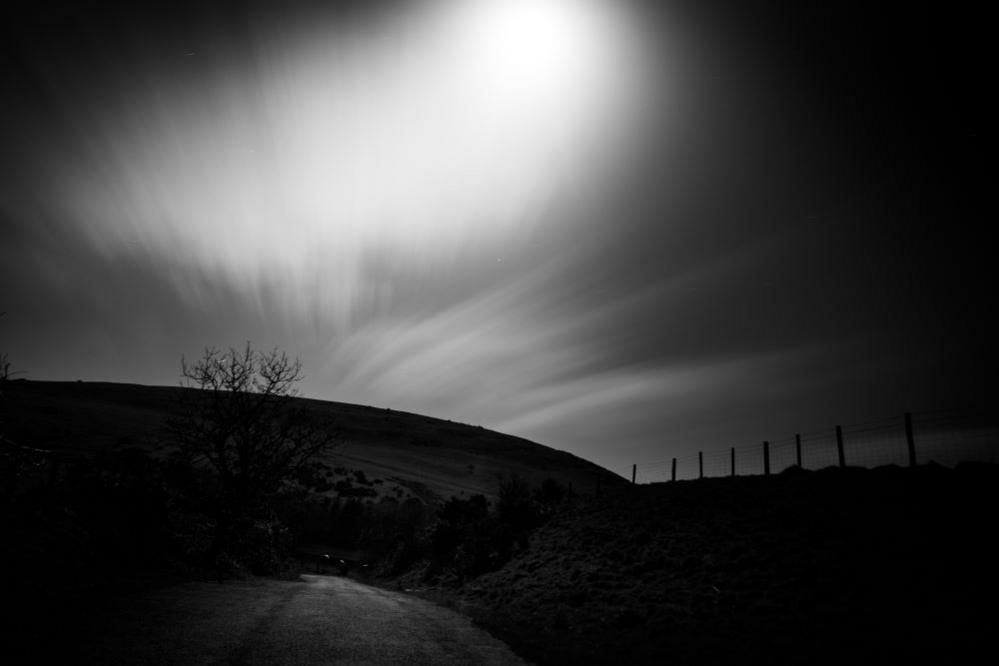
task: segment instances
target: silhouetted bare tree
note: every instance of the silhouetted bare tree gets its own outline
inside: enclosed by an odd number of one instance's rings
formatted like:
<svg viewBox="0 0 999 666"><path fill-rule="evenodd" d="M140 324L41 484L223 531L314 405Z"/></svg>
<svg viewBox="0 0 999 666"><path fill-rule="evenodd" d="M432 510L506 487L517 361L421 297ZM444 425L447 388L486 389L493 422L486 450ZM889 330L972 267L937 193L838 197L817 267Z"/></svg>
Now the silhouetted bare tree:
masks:
<svg viewBox="0 0 999 666"><path fill-rule="evenodd" d="M179 411L168 424L183 452L194 463L207 462L218 475L221 500L247 511L280 489L283 482L337 443L333 422L295 399L298 393L294 386L303 379L300 362L275 349L268 352L254 351L248 342L244 350L207 348L200 359L191 364L182 358L182 386L192 390L182 391Z"/></svg>

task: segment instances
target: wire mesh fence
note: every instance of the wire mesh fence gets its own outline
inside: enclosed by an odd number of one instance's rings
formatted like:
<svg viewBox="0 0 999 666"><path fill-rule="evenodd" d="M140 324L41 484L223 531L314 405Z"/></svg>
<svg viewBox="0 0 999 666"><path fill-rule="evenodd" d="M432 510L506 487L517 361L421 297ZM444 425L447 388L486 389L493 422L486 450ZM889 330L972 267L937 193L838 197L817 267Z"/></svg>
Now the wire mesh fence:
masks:
<svg viewBox="0 0 999 666"><path fill-rule="evenodd" d="M748 446L731 447L727 450L706 451L633 466L627 473L636 484L713 477L775 474L794 466L812 470L833 466L877 467L887 465L908 465L932 462L951 467L963 461L999 462L999 425L991 415L942 410L901 415L870 422L827 428Z"/></svg>

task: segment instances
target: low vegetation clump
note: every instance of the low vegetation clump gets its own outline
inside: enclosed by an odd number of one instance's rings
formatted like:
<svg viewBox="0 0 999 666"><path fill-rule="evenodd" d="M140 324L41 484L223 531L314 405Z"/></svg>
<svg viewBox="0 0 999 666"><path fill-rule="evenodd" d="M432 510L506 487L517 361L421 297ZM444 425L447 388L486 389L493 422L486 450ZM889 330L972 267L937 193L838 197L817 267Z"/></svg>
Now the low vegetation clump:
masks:
<svg viewBox="0 0 999 666"><path fill-rule="evenodd" d="M427 549L421 574L423 580L439 580L463 582L481 574L499 569L517 552L526 548L529 534L546 521L566 493L557 482L549 478L537 493L522 479L516 476L510 476L500 484L498 501L492 511L484 495L475 495L467 499L451 498L441 509L427 540ZM400 573L402 569L396 561L387 573Z"/></svg>

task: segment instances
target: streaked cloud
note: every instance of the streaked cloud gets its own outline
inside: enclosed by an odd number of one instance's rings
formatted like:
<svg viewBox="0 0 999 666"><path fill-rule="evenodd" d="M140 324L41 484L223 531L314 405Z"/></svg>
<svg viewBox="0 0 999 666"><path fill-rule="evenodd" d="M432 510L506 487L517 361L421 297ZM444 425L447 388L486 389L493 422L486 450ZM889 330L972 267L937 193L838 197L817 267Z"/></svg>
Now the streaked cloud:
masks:
<svg viewBox="0 0 999 666"><path fill-rule="evenodd" d="M290 314L318 311L339 328L372 296L364 266L373 253L404 267L435 273L471 254L524 242L537 227L570 223L563 211L616 167L618 146L639 120L640 66L626 18L603 2L554 0L530 3L517 1L500 6L482 2L422 3L363 29L292 21L290 33L258 21L250 42L235 42L222 31L201 49L193 47L166 64L145 49L132 62L115 64L108 82L84 94L67 86L57 93L75 110L69 143L44 156L37 200L112 261L142 249L171 264L167 274L198 305L197 273L226 282L253 302L278 299ZM538 39L530 68L520 60L525 54L498 46L537 21L539 31L558 29L562 44Z"/></svg>

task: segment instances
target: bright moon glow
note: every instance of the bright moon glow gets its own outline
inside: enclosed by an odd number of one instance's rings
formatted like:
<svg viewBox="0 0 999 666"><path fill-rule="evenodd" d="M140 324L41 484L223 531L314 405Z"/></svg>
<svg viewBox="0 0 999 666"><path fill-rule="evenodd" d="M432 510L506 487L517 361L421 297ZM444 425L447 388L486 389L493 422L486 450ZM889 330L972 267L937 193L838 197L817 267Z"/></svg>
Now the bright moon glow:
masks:
<svg viewBox="0 0 999 666"><path fill-rule="evenodd" d="M613 149L634 124L640 67L628 16L599 0L451 0L423 6L405 19L364 31L311 27L294 34L265 31L253 63L221 54L211 43L183 59L193 70L131 81L95 117L94 158L64 180L66 210L109 255L132 251L136 243L176 265L175 278L189 288L193 272L222 277L240 289L278 295L287 306L340 319L365 298L365 261L374 251L398 264L431 271L461 255L521 239L534 225L549 222L553 209L589 187L614 160Z"/></svg>
<svg viewBox="0 0 999 666"><path fill-rule="evenodd" d="M586 0L459 0L452 9L451 27L457 47L469 54L466 58L490 86L509 95L558 97L572 91L564 88L585 84L587 77L599 78L608 74L608 57L614 58L604 47L611 26L602 6Z"/></svg>

